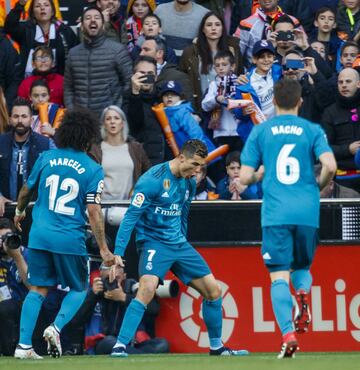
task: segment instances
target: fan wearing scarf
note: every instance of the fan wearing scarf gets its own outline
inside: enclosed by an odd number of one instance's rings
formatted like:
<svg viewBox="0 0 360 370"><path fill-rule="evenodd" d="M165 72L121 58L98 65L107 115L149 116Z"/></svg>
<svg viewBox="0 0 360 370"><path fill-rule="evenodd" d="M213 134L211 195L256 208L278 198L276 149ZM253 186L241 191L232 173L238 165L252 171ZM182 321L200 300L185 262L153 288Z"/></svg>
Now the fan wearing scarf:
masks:
<svg viewBox="0 0 360 370"><path fill-rule="evenodd" d="M77 37L71 28L56 18L56 8L54 4L54 0L19 0L13 9L8 14L5 21L5 32L9 34L15 41L19 43L20 47L21 72L24 77L31 75L33 69L32 62L32 55L35 48L40 45L45 45L51 48L54 56L55 64L57 73L64 74L65 60L70 49L79 43ZM25 22L20 22L21 16L29 2L29 19Z"/></svg>

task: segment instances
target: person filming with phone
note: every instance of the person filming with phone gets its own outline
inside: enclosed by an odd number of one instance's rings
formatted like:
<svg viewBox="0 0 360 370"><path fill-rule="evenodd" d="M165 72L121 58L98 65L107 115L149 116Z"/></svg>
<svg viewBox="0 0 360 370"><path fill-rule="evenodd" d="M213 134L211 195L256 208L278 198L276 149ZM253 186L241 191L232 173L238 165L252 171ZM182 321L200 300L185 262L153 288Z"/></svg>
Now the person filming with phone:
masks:
<svg viewBox="0 0 360 370"><path fill-rule="evenodd" d="M155 115L152 110L152 106L159 103L155 87L155 83L157 78L157 65L155 59L148 56L142 55L135 62L131 79L131 92L128 97L126 102L128 107L128 118L130 133L136 140L143 144L143 147L152 165L160 163L164 160L165 143L163 133Z"/></svg>

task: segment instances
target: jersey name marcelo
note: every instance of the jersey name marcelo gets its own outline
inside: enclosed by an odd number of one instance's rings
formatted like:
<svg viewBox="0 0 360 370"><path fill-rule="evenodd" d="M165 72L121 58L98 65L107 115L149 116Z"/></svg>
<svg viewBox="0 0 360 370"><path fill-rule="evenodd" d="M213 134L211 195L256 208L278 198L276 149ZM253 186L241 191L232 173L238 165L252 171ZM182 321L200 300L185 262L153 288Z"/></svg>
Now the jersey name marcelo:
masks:
<svg viewBox="0 0 360 370"><path fill-rule="evenodd" d="M303 128L295 125L278 125L280 126L275 126L271 127L272 133L273 135L286 134L290 134L299 136L302 135L303 131Z"/></svg>
<svg viewBox="0 0 360 370"><path fill-rule="evenodd" d="M51 167L56 166L66 166L74 168L78 173L79 174L81 174L85 172L86 171L84 167L82 167L82 164L77 161L76 161L73 159L63 158L59 157L61 158L51 159L49 162Z"/></svg>

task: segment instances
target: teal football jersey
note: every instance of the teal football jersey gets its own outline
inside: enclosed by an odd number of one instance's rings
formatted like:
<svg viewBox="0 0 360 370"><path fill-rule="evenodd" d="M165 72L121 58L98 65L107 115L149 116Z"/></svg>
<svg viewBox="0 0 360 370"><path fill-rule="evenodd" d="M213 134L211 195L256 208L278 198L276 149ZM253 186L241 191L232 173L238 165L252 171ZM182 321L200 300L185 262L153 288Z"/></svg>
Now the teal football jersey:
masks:
<svg viewBox="0 0 360 370"><path fill-rule="evenodd" d="M80 255L86 255L85 239L86 225L86 204L91 203L100 204L104 176L102 168L85 153L66 148L47 151L41 154L34 166L27 182L27 186L31 189L37 187L38 196L32 213L33 221L29 237L29 248L46 250L57 253Z"/></svg>
<svg viewBox="0 0 360 370"><path fill-rule="evenodd" d="M325 152L331 152L323 129L318 125L296 116L288 115L280 115L253 128L241 155L241 163L256 169L264 163L265 171L263 187L262 226L287 225L303 225L315 227L319 227L319 215L320 201L319 188L314 175L314 164L316 159Z"/></svg>
<svg viewBox="0 0 360 370"><path fill-rule="evenodd" d="M130 238L132 230L135 228L136 232L136 241L142 241L147 240L158 241L166 245L172 245L181 244L186 241L187 218L191 201L195 195L196 189L196 184L195 179L187 179L175 177L170 170L169 161L153 167L140 177L135 187L133 196L129 207L121 224L117 234L115 246L115 254L119 255L123 255Z"/></svg>

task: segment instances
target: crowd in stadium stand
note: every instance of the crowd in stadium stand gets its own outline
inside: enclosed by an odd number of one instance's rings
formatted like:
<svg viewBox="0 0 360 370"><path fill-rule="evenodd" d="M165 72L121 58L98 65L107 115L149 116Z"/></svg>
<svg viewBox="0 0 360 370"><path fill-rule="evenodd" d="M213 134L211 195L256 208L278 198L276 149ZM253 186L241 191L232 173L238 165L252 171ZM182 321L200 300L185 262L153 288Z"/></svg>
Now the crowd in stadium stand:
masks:
<svg viewBox="0 0 360 370"><path fill-rule="evenodd" d="M360 197L360 20L360 0L200 0L196 1L182 0L84 0L84 10L76 27L69 26L60 17L57 0L18 0L5 17L0 33L0 218L5 212L6 203L16 201L19 190L26 181L37 158L43 151L56 147L56 132L65 109L81 106L90 109L98 115L103 134L93 145L89 154L103 166L105 174L104 199L110 201L128 200L138 177L153 165L172 159L186 139L203 139L210 153L223 145L222 155L213 158L197 177L198 187L196 200L239 200L262 199L261 185L242 186L238 180L241 150L253 127L276 114L273 103L273 84L280 79L296 79L302 86L302 105L299 115L323 127L338 162L337 176L322 194L325 198L346 197ZM111 303L121 302L122 312L132 292L119 292L124 275L120 270L116 294L109 294L114 290L104 286L104 268L92 278L92 287L85 305L68 330L72 339L78 334L78 328L87 324L85 350L89 353L108 353L121 321L121 315ZM24 285L19 290L9 286L22 278L13 272L22 268L20 257L0 248L0 286L8 286L10 297L0 302L0 320L11 312L13 321L18 321ZM153 337L153 320L158 310L156 306L138 331L134 352L167 352L167 341ZM47 324L61 301L61 291L56 290L47 300L39 327ZM15 327L4 335L0 333L0 354L11 355L17 340ZM30 104L32 114L21 113L15 108ZM79 348L68 342L68 353L79 353ZM12 230L12 225L0 224L0 230Z"/></svg>

